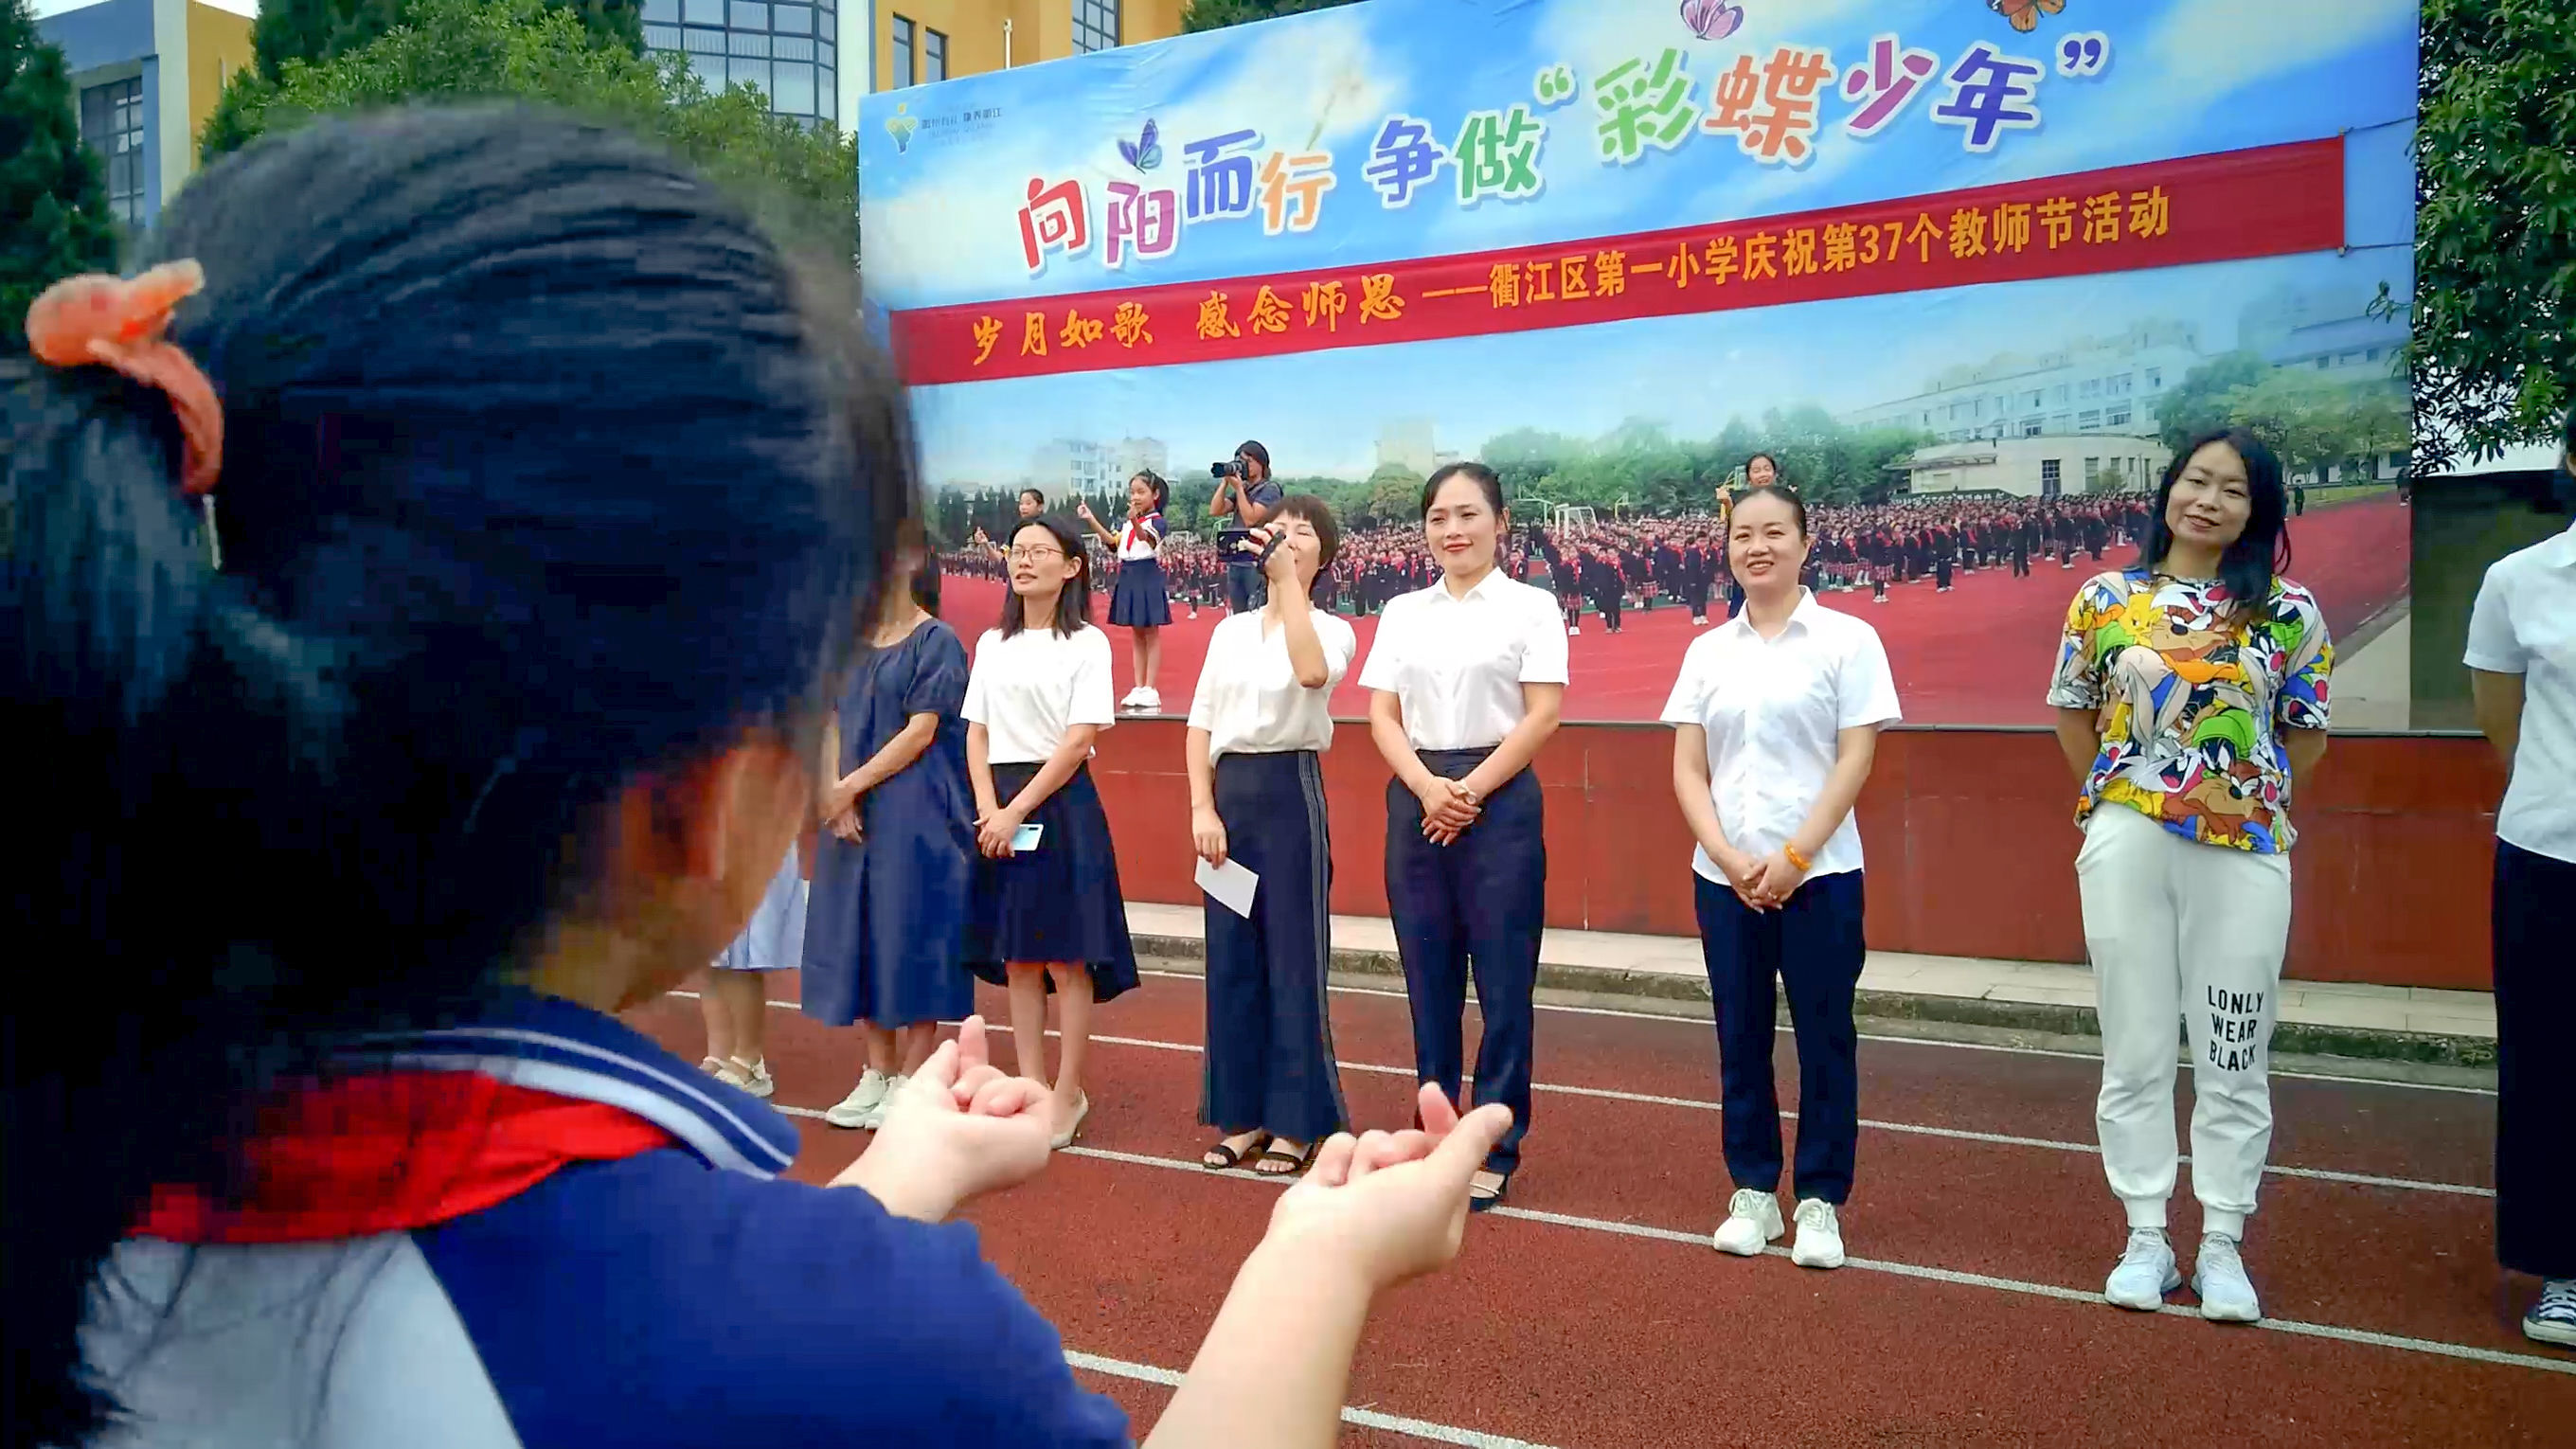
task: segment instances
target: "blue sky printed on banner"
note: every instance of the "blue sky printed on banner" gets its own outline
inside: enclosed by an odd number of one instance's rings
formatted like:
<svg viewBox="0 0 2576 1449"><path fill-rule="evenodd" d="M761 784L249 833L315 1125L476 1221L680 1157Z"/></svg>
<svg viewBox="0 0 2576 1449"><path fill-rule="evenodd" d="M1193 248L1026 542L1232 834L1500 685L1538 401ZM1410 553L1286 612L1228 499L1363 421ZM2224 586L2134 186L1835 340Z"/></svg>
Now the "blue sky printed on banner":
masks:
<svg viewBox="0 0 2576 1449"><path fill-rule="evenodd" d="M1769 407L1813 402L1839 412L1910 394L1941 367L2171 318L2199 325L2205 352L2230 347L2240 310L2274 290L2365 298L2382 283L2409 288L2416 0L2072 0L2025 35L1976 0L1739 0L1740 27L1719 41L1696 37L1677 0L1377 0L1315 14L867 97L858 130L865 275L874 305L897 308L1025 297L1467 252L1816 208L2347 133L2349 254L2228 263L1282 357L922 389L924 451L932 482L1012 482L1034 447L1053 437L1159 436L1179 459L1219 455L1249 432L1270 443L1285 473L1366 474L1378 423L1395 414L1436 418L1442 447L1465 449L1523 422L1584 434L1642 415L1696 433ZM1696 130L1623 164L1602 161L1594 81L1632 58L1648 69L1672 49L1698 112L1739 53L1764 61L1781 45L1829 50L1835 74L1818 92L1813 152L1802 165L1764 164L1726 135ZM1335 179L1311 231L1266 235L1261 214L1187 222L1170 254L1105 267L1101 215L1111 180L1188 195L1191 142L1248 129L1270 150L1331 152ZM1452 166L1392 208L1370 183L1371 143L1397 112L1449 147L1470 113L1520 106L1546 125L1535 196L1460 204ZM1977 45L2045 67L2033 86L2037 122L1971 150L1971 128L1938 120L1955 68ZM1842 79L1883 36L1938 58L1937 70L1875 136L1849 135ZM1031 178L1082 180L1094 229L1089 250L1027 268L1017 216ZM1152 120L1160 164L1127 159ZM1568 98L1544 74L1561 65L1575 80Z"/></svg>

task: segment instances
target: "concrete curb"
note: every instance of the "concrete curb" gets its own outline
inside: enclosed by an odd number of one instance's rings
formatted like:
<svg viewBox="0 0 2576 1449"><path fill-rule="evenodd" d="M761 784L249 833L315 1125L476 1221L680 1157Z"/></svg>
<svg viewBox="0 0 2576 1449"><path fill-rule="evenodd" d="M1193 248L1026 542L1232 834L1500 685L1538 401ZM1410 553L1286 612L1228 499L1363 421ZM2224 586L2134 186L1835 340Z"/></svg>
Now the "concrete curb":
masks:
<svg viewBox="0 0 2576 1449"><path fill-rule="evenodd" d="M1858 1018L1990 1029L2099 1040L2099 1025L2092 1007L1898 992L1863 990L1855 998ZM2495 1041L2485 1038L2286 1022L2276 1026L2271 1047L2275 1055L2349 1059L2485 1070L2495 1067ZM1539 989L1664 1014L1697 1014L1675 1009L1709 1003L1705 981L1692 977L1543 962L1539 975ZM1138 955L1162 969L1194 975L1204 973L1203 944L1195 938L1139 934L1133 940ZM1402 989L1401 964L1392 952L1344 948L1332 953L1333 975L1370 978L1368 984Z"/></svg>

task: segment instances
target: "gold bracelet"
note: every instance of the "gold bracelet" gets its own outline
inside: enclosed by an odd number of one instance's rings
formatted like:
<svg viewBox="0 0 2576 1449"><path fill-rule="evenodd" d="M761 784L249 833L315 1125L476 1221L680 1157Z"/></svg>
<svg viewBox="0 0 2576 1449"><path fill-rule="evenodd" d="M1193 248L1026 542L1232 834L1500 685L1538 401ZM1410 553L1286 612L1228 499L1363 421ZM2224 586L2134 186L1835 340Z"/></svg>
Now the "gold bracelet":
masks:
<svg viewBox="0 0 2576 1449"><path fill-rule="evenodd" d="M1812 868L1811 860L1799 852L1793 844L1785 844L1782 848L1784 856L1803 874L1808 873Z"/></svg>

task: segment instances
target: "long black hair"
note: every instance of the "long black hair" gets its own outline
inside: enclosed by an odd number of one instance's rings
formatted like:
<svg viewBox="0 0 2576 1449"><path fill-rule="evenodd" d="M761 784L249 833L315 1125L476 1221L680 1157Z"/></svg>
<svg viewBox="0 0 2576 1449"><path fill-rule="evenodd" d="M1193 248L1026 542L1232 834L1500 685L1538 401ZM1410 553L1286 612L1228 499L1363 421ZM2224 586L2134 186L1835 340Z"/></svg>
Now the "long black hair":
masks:
<svg viewBox="0 0 2576 1449"><path fill-rule="evenodd" d="M638 779L687 768L755 732L813 751L891 525L911 511L910 442L898 385L858 335L845 266L801 271L728 199L661 151L594 125L531 109L401 110L311 125L210 167L175 200L139 260L197 259L208 289L181 307L170 336L209 377L225 411L216 572L178 479L170 400L100 367L0 376L1 649L15 828L41 847L17 869L13 924L22 961L68 963L117 986L115 1001L0 1021L0 1166L12 1242L1 1262L8 1444L81 1445L118 1410L78 1347L87 1294L158 1183L237 1193L243 1143L265 1092L363 1035L452 1021L525 972L548 923L588 906L601 816Z"/></svg>
<svg viewBox="0 0 2576 1449"><path fill-rule="evenodd" d="M2229 599L2228 626L2240 627L2266 604L2274 582L2289 569L2293 555L2286 523L2290 504L2279 458L2270 447L2241 426L2209 430L2191 438L2169 463L2152 504L2150 522L2137 567L2151 572L2162 567L2175 542L2166 518L2170 495L2192 457L2208 445L2225 443L2238 453L2246 468L2250 513L2243 532L2223 553L2218 574Z"/></svg>
<svg viewBox="0 0 2576 1449"><path fill-rule="evenodd" d="M1079 566L1076 575L1063 583L1050 624L1051 631L1060 636L1071 636L1088 624L1091 565L1082 536L1069 522L1052 516L1043 515L1019 522L1011 534L1011 546L1016 546L1019 536L1030 528L1043 529L1063 552ZM1025 628L1025 610L1016 592L1006 588L1000 631L1005 638L1015 637Z"/></svg>

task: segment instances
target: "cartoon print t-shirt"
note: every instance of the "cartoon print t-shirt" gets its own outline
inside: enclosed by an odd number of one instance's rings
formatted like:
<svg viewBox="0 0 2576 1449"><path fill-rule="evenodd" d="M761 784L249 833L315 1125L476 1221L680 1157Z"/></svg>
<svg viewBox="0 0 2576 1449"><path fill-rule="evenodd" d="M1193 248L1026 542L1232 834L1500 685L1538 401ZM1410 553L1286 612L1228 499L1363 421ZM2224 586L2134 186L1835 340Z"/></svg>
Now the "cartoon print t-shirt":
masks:
<svg viewBox="0 0 2576 1449"><path fill-rule="evenodd" d="M2076 814L2079 822L2104 803L2134 808L2194 841L2266 854L2287 852L2296 838L2287 813L2292 781L2281 730L2328 728L2332 646L2314 596L2293 582L2275 579L2269 596L2246 623L2226 628L2233 600L2222 582L2180 580L2133 569L2103 573L2082 586L2070 607L2048 702L2057 708L2098 710L2102 743Z"/></svg>

